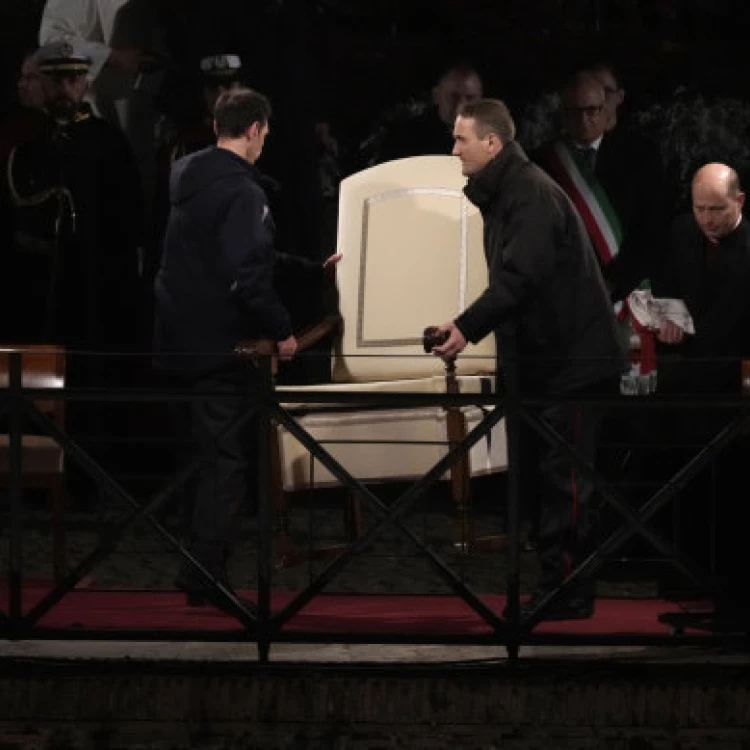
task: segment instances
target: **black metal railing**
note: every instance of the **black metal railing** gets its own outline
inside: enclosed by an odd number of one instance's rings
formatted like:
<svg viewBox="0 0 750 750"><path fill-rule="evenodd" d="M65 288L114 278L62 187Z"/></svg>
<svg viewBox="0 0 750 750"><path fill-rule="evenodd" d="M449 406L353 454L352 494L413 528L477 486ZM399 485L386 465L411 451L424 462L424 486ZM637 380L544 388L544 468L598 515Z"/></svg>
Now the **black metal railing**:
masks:
<svg viewBox="0 0 750 750"><path fill-rule="evenodd" d="M653 635L534 632L549 608L583 576L590 576L634 537L640 537L701 593L717 591L715 578L675 552L673 545L648 524L658 512L676 500L682 488L744 431L750 419L750 402L740 397L696 397L689 400L653 395L637 398L623 396L570 399L613 409L678 410L710 408L726 415L713 437L637 506L588 462L537 413L543 399L522 397L510 361L504 394L375 393L368 391L334 391L286 388L281 395L274 387L270 359L261 357L248 367L258 368L263 376L246 395L246 404L228 430L253 417L258 431L257 512L257 611L251 611L195 558L179 537L160 518L160 514L204 463L211 461L221 435L216 435L214 444L168 478L157 490L141 498L127 489L76 438L45 415L35 405L40 399L82 403L89 402L150 404L188 401L196 396L164 386L101 388L29 388L22 383L22 353L11 353L7 388L0 389L0 414L7 414L9 455L7 608L0 612L0 638L196 638L193 630L154 631L126 628L54 630L40 626L41 619L117 548L126 532L137 522L145 522L168 548L180 555L214 588L243 628L199 637L229 638L257 643L260 660L268 660L273 642L293 640L336 641L478 642L504 645L510 659L517 659L522 645L532 643L690 643L691 636ZM457 637L412 633L381 635L377 631L346 636L318 632L292 633L284 627L387 529L394 530L429 563L438 578L478 616L487 628L480 634ZM504 418L508 445L507 549L499 554L506 555L507 616L492 609L474 588L403 520L452 465L461 459ZM612 510L620 522L534 611L521 614L521 516L523 491L518 433L524 421L542 440L565 449L573 465L593 482L603 503ZM362 499L375 522L276 611L272 610L274 510L270 502L268 437L273 423L284 426L340 483ZM352 475L321 442L304 429L287 403L398 409L420 407L482 406L483 417L428 470L387 503L369 484ZM25 612L23 606L24 574L23 546L24 520L23 434L29 423L61 445L67 460L78 467L100 491L128 510L124 518L101 534L95 548L80 558L65 576ZM728 645L745 641L745 633L734 631L710 637ZM200 397L226 398L226 394L202 393Z"/></svg>

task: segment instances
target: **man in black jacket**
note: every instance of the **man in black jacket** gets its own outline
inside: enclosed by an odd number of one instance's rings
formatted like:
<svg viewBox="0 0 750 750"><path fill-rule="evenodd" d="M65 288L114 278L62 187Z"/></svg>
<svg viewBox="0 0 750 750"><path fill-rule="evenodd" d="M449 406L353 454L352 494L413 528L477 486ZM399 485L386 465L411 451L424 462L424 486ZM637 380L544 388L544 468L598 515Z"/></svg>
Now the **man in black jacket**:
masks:
<svg viewBox="0 0 750 750"><path fill-rule="evenodd" d="M612 308L585 228L567 196L547 175L530 162L514 139L515 125L505 105L498 100L484 99L461 108L454 127L454 154L459 157L468 180L465 195L480 209L484 220L484 242L489 271L489 288L455 320L440 327L449 338L433 352L447 360L458 355L470 341L476 342L495 330L498 337L499 370L509 352L517 351L520 382L523 392L553 398L593 392L616 393L624 362ZM594 489L589 480L577 473L563 448L541 443L523 447L536 451L541 515L538 542L541 576L531 600L524 605L524 612L531 611L563 582L588 549L592 525L591 499ZM600 418L599 410L586 405L563 402L540 407L539 414L589 462L594 461ZM548 619L587 618L594 612L594 581L584 580L571 587L544 611Z"/></svg>
<svg viewBox="0 0 750 750"><path fill-rule="evenodd" d="M199 151L175 162L170 181L170 212L161 267L155 281L155 365L161 370L176 377L197 395L207 392L227 394L227 398L197 398L190 403L190 420L193 437L198 445L208 449L218 437L219 447L215 460L201 469L195 481L189 549L211 575L229 588L225 564L233 518L246 493L246 477L255 435L252 420L235 424L237 417L248 410L248 395L254 386L252 372L237 363L232 350L240 339L274 339L281 360L292 358L297 347L289 316L274 287L276 260L270 211L254 165L261 153L269 129L270 105L264 95L240 87L220 95L214 113L217 146ZM190 606L210 602L225 607L225 598L216 596L207 579L193 565L183 564L176 581L177 587L186 592Z"/></svg>

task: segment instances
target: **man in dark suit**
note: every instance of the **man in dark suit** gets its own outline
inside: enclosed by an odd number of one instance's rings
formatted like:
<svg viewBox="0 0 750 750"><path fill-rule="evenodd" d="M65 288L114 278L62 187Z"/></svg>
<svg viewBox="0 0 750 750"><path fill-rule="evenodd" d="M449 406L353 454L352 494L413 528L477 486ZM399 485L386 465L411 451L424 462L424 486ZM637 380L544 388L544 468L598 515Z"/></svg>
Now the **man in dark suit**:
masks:
<svg viewBox="0 0 750 750"><path fill-rule="evenodd" d="M724 164L710 163L697 170L691 188L693 211L673 221L665 270L654 290L658 296L683 299L692 318L694 333L668 320L657 333L661 348L659 390L688 397L709 394L732 398L740 394L741 361L750 357L750 225L741 215L745 197L735 170ZM711 564L723 583L725 596L718 601L720 613L750 623L750 596L743 554L745 525L737 523L745 478L749 437L743 433L721 452L712 469L698 476L680 495L679 543L684 554L707 567ZM704 407L683 412L670 411L663 416L671 435L692 443L691 456L721 429L733 415L726 409ZM712 546L709 532L713 526L714 539Z"/></svg>
<svg viewBox="0 0 750 750"><path fill-rule="evenodd" d="M596 249L613 303L622 300L661 265L665 245L666 221L663 199L663 170L657 149L643 138L616 125L608 130L612 118L608 116L607 93L601 82L589 72L580 72L570 78L561 89L561 136L553 142L546 144L532 158L555 178L572 198L583 218Z"/></svg>

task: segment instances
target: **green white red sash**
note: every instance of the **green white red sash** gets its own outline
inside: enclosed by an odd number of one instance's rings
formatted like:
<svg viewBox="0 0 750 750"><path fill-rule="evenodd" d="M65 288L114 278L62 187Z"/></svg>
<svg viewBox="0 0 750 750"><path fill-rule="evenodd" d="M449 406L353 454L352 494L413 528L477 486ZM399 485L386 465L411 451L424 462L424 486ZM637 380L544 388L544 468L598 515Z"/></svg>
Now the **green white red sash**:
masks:
<svg viewBox="0 0 750 750"><path fill-rule="evenodd" d="M622 228L618 217L607 195L591 170L577 161L568 145L563 140L557 140L549 149L547 165L550 173L563 189L575 205L586 227L602 266L609 264L618 254L623 236ZM620 321L628 318L640 340L640 350L631 351L631 356L638 367L639 374L645 375L656 369L655 337L653 333L639 324L631 313L626 299L623 304L618 303L614 308Z"/></svg>
<svg viewBox="0 0 750 750"><path fill-rule="evenodd" d="M590 169L580 166L567 144L559 139L549 148L549 171L572 200L583 220L602 265L606 266L618 253L623 234L620 222L605 192Z"/></svg>

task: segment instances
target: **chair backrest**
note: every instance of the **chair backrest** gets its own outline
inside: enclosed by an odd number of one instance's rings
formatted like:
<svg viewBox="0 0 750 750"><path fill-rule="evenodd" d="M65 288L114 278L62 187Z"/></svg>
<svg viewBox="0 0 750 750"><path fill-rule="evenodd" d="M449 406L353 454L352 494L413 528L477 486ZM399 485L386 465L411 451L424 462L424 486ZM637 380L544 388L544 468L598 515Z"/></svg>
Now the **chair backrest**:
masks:
<svg viewBox="0 0 750 750"><path fill-rule="evenodd" d="M65 348L58 345L0 345L0 389L9 387L11 354L18 352L21 356L21 370L22 386L28 388L61 389L65 387ZM39 399L34 402L37 408L61 426L64 422L64 399Z"/></svg>
<svg viewBox="0 0 750 750"><path fill-rule="evenodd" d="M344 331L334 358L333 378L337 383L429 377L444 372L440 360L423 352L422 329L454 319L487 287L487 270L483 247L481 215L462 193L465 182L458 159L451 156L420 156L388 162L352 175L340 183L338 249L344 256L336 269ZM457 362L459 375L495 371L495 338L490 336L476 346L469 346Z"/></svg>

